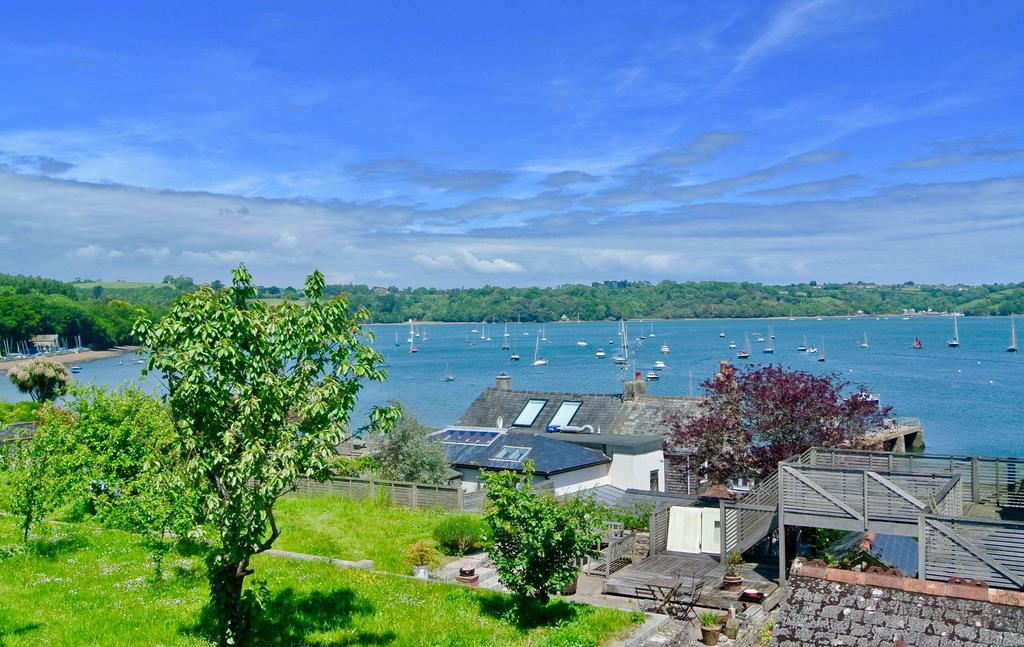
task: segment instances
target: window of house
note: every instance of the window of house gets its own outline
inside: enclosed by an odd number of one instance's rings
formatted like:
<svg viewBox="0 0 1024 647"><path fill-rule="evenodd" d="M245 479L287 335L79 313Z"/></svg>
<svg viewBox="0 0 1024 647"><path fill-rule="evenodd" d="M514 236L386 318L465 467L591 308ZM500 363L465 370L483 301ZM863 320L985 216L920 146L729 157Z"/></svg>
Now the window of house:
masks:
<svg viewBox="0 0 1024 647"><path fill-rule="evenodd" d="M659 483L660 470L650 470L650 491L656 492L660 490Z"/></svg>
<svg viewBox="0 0 1024 647"><path fill-rule="evenodd" d="M561 427L569 425L582 404L582 401L566 401L561 404L549 423L549 426L556 426Z"/></svg>
<svg viewBox="0 0 1024 647"><path fill-rule="evenodd" d="M526 457L530 450L530 448L513 446L504 446L492 457L494 460L498 460L516 462L520 462Z"/></svg>
<svg viewBox="0 0 1024 647"><path fill-rule="evenodd" d="M512 425L518 427L531 427L541 411L547 403L547 400L539 399L529 399L526 404Z"/></svg>

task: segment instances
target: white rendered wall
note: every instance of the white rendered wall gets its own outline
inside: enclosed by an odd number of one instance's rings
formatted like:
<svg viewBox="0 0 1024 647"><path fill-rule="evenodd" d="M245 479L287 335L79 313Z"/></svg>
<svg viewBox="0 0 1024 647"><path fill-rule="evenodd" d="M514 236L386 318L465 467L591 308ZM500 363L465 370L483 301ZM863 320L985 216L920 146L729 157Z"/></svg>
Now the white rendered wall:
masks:
<svg viewBox="0 0 1024 647"><path fill-rule="evenodd" d="M622 453L617 453L613 455L608 477L609 484L621 489L635 489L650 490L650 472L658 469L658 491L665 491L665 469L663 451L659 449L648 453L633 455Z"/></svg>

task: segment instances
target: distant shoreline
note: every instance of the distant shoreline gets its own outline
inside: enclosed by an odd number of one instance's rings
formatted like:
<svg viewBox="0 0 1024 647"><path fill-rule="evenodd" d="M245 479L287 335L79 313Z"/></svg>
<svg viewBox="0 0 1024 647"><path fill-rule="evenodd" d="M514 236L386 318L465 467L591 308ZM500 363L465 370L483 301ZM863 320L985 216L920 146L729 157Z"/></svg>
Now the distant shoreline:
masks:
<svg viewBox="0 0 1024 647"><path fill-rule="evenodd" d="M955 316L959 318L1010 318L1018 315L967 315L960 313L908 313L833 315L773 316L763 317L754 316L742 317L687 317L667 319L661 318L629 318L626 323L646 322L711 321L733 321L752 320L775 321L801 320L856 319L896 318L947 318ZM585 323L616 323L618 319L582 320L578 321L574 320L526 321L521 322L507 321L511 325L545 325ZM485 325L482 321L445 321L413 320L413 325ZM372 322L364 325L379 326L409 326L409 320L401 322ZM505 325L504 321L488 321L486 325Z"/></svg>
<svg viewBox="0 0 1024 647"><path fill-rule="evenodd" d="M73 353L66 353L41 356L63 364L78 364L112 357L137 351L139 346L118 346L113 348L104 350L90 350ZM0 372L6 373L18 366L31 361L34 357L11 360L0 360Z"/></svg>

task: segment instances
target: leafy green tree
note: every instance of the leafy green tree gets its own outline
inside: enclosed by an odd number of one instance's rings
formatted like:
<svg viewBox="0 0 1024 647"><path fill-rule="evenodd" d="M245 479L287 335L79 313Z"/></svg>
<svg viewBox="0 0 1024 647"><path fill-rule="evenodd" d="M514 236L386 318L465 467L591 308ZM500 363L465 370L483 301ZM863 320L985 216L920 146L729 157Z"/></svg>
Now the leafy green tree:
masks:
<svg viewBox="0 0 1024 647"><path fill-rule="evenodd" d="M545 603L551 593L560 591L576 579L579 572L579 559L596 555L603 513L591 497L573 497L561 502L532 488L533 468L531 461L526 461L522 474L509 470L483 473L483 478L487 488L485 519L491 539L488 556L494 563L501 582L522 601L529 600Z"/></svg>
<svg viewBox="0 0 1024 647"><path fill-rule="evenodd" d="M59 450L63 444L58 431L65 428L64 422L70 415L66 412L48 403L36 411L37 427L30 437L15 441L14 447L7 458L5 469L6 492L9 498L4 505L19 519L24 542L28 541L32 529L43 518L63 502L65 493L69 490L69 484L77 478L71 459ZM50 429L57 429L58 433L52 433Z"/></svg>
<svg viewBox="0 0 1024 647"><path fill-rule="evenodd" d="M374 448L371 455L375 460L377 474L383 479L434 484L445 484L449 466L442 443L431 442L427 436L432 430L412 414L403 410L398 403L391 403L392 409L402 415L391 429L373 431L372 438Z"/></svg>
<svg viewBox="0 0 1024 647"><path fill-rule="evenodd" d="M221 645L245 645L254 604L242 594L245 578L253 573L250 558L271 548L280 533L274 514L274 503L302 477L326 479L335 445L343 441L362 380L384 380L385 374L377 365L383 360L369 345L360 324L370 316L363 308L353 312L344 298L322 299L324 280L319 271L308 276L305 286L307 304L301 307L291 302L271 307L257 299L249 272L241 265L233 273L232 287L216 292L207 285L180 297L161 321L139 320L136 330L150 356L145 371L161 373L169 390L168 399L174 428L163 472L176 491L188 494L181 503L193 528L210 530L207 562L211 602ZM394 414L381 408L372 416L383 429Z"/></svg>
<svg viewBox="0 0 1024 647"><path fill-rule="evenodd" d="M54 399L62 395L72 380L71 374L64 365L54 360L46 358L35 358L26 362L18 364L9 371L9 379L21 392L29 395L34 402L46 402Z"/></svg>

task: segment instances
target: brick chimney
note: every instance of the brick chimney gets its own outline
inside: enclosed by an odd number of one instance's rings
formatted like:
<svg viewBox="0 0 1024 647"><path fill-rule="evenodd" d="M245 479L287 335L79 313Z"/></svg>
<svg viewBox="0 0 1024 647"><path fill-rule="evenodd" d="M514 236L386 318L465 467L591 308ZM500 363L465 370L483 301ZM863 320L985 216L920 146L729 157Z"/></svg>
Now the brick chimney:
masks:
<svg viewBox="0 0 1024 647"><path fill-rule="evenodd" d="M511 376L505 373L502 373L496 376L496 380L495 385L497 390L507 391L511 389Z"/></svg>

